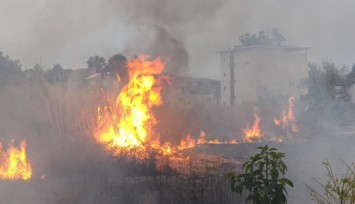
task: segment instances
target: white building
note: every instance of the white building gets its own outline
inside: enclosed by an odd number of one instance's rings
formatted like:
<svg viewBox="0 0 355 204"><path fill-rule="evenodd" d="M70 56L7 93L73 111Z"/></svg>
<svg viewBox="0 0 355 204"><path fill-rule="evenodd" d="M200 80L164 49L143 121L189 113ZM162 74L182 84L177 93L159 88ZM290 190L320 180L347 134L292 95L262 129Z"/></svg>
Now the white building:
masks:
<svg viewBox="0 0 355 204"><path fill-rule="evenodd" d="M170 104L179 104L183 107L187 108L199 105L213 104L215 105L220 104L220 82L216 80L204 78L197 78L185 76L178 76L170 75L173 85L165 88L166 92L168 96L166 100L168 100Z"/></svg>
<svg viewBox="0 0 355 204"><path fill-rule="evenodd" d="M241 46L235 46L234 48L219 52L221 65L221 103L225 105L232 105L239 103L250 101L256 101L258 96L270 94L283 94L297 98L308 91L300 82L307 77L308 70L307 59L307 47L287 46L281 45L281 41L286 40L274 29L270 36L266 36L263 31L259 32L259 36L247 34L240 37L240 41L244 44Z"/></svg>

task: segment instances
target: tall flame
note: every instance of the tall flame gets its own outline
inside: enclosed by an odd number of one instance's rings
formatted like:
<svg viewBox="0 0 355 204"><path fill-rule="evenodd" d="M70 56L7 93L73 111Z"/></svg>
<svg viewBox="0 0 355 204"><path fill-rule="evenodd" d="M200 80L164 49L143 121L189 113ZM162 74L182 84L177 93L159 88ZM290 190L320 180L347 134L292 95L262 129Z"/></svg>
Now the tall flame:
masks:
<svg viewBox="0 0 355 204"><path fill-rule="evenodd" d="M32 168L31 164L27 161L26 150L26 141L22 141L20 145L20 149L18 149L13 145L14 141L13 140L8 144L8 148L7 151L4 151L1 142L0 145L0 179L18 179L27 180L31 178L32 176Z"/></svg>
<svg viewBox="0 0 355 204"><path fill-rule="evenodd" d="M291 96L288 100L288 107L287 112L284 110L282 110L281 117L280 119L274 118L274 122L276 126L282 126L283 129L290 130L293 132L297 132L299 131L297 126L295 117L293 111L294 100Z"/></svg>
<svg viewBox="0 0 355 204"><path fill-rule="evenodd" d="M154 153L156 159L167 156L172 159L174 158L185 159L187 157L176 157L180 151L195 147L196 145L211 144L238 144L238 140L234 139L227 141L220 141L216 139L207 140L205 131L201 131L199 139L195 139L187 134L180 142L180 144L174 145L168 142L162 143L159 134L154 131L154 127L158 122L152 111L154 107L157 107L163 104L161 93L162 86L166 78L162 76L164 64L159 58L148 62L147 57L141 56L128 62L127 65L129 78L128 82L122 89L113 104L108 98L105 105L98 107L97 128L95 135L97 142L102 144L106 150L112 152L115 156L122 155L130 156L139 160L143 160L151 156L151 149ZM252 127L248 127L243 130L244 134L243 142L251 142L262 139L264 135L260 127L261 119L257 112L257 108L254 111L254 121ZM289 102L290 106L287 113L284 112L280 121L275 118L275 122L283 123L285 121L295 121L293 113L293 99L290 97ZM298 129L294 122L293 129Z"/></svg>
<svg viewBox="0 0 355 204"><path fill-rule="evenodd" d="M117 156L124 155L132 157L139 160L143 160L150 156L149 153L153 150L158 153L157 158L161 156L171 156L183 150L195 147L198 144L213 144L230 143L216 140L208 141L204 139L205 134L202 130L200 139L197 141L189 135L185 136L178 145L175 146L168 142L162 143L158 133L154 132L154 127L158 122L152 111L153 108L163 104L161 93L162 85L166 78L162 77L161 74L164 68L164 63L158 59L151 61L147 61L147 57L141 56L127 63L129 78L128 84L123 87L117 98L115 103L111 103L107 98L107 104L98 108L98 114L97 121L98 127L95 133L96 142L103 144L104 148ZM235 144L237 140L232 140L231 143Z"/></svg>
<svg viewBox="0 0 355 204"><path fill-rule="evenodd" d="M254 122L252 126L253 127L248 127L245 129L243 129L244 135L244 142L251 142L255 140L261 139L263 135L262 130L261 132L260 124L261 120L259 115L257 113L257 109L255 109L254 112Z"/></svg>
<svg viewBox="0 0 355 204"><path fill-rule="evenodd" d="M152 61L147 61L145 56L141 56L127 63L129 78L129 82L122 89L118 96L115 104L109 104L103 107L99 107L98 112L98 122L99 126L95 136L98 142L104 144L105 148L111 151L116 155L123 154L131 154L137 158L145 158L148 149L153 148L160 148L159 136L153 132L152 128L158 123L152 111L152 107L163 104L160 93L162 80L158 76L164 70L164 64L159 58ZM169 145L165 143L164 147L169 151Z"/></svg>

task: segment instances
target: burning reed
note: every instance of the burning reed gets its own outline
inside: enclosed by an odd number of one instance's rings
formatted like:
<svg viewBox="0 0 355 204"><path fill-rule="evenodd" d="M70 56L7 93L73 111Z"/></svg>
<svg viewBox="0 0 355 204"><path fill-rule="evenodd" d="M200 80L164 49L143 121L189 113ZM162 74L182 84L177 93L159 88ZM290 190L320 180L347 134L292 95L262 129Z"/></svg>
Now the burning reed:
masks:
<svg viewBox="0 0 355 204"><path fill-rule="evenodd" d="M31 178L32 176L32 168L31 164L27 161L26 148L26 141L22 141L20 145L20 149L14 147L14 141L12 141L8 144L7 151L4 151L1 142L0 145L0 179L18 179L27 180Z"/></svg>

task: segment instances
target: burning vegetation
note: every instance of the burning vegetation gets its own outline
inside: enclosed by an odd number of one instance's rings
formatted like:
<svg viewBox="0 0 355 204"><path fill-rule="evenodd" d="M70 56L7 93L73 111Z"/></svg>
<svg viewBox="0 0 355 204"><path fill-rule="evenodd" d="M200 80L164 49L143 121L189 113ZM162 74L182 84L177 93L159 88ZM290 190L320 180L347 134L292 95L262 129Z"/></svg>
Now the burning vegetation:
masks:
<svg viewBox="0 0 355 204"><path fill-rule="evenodd" d="M349 162L348 171L354 175L355 113L355 65L336 66L342 60L351 63L355 45L351 42L354 25L353 1L305 1L296 4L289 1L258 2L223 0L174 1L170 0L137 1L131 0L74 1L42 0L20 4L16 1L4 0L1 4L2 28L0 58L0 136L0 192L0 203L11 204L45 204L172 203L243 203L232 192L225 178L226 173L234 171L239 176L231 179L231 184L244 183L231 189L241 193L245 184L255 190L249 195L242 193L249 201L284 204L285 185L291 182L283 178L291 178L296 188L288 190L291 203L310 203L302 187L315 175L321 175L319 166L323 157L338 166L334 160ZM324 186L325 197L310 189L316 201L327 203L326 197L336 198L332 188L342 183L330 181L342 181L352 194L344 196L351 202L355 201L355 175L339 176L338 168L331 169L329 163L325 162L326 169L330 175ZM259 27L267 27L276 22L281 29L255 30ZM337 63L309 64L324 58L333 60ZM26 135L26 140L8 140L8 135L18 139ZM254 157L256 147L265 144ZM86 67L82 56L89 57ZM10 58L4 51L21 60ZM138 55L146 52L150 57ZM288 168L290 175L283 176ZM273 193L278 195L269 200Z"/></svg>
<svg viewBox="0 0 355 204"><path fill-rule="evenodd" d="M38 152L36 156L31 148L31 158L37 159L35 163L27 162L26 140L17 149L12 141L2 152L0 179L13 180L31 180L31 182L9 182L28 184L36 181L33 177L32 165L36 165L35 174L44 176L37 177L38 182L46 182L50 180L69 176L74 178L83 176L93 178L100 188L104 189L105 182L97 181L104 177L108 180L114 178L133 188L142 181L155 185L157 181L150 178L158 175L157 179L168 178L178 174L180 180L191 180L196 175L202 178L209 175L222 177L224 173L239 168L242 162L259 143L270 143L281 148L300 138L306 128L299 112L295 114L294 109L302 105L292 97L272 97L277 103L271 103L262 100L228 107L223 106L215 107L209 104L196 108L192 105L183 110L174 106L165 93L174 91L175 82L173 76L164 73L165 63L159 59L151 60L147 57L139 56L120 63L120 68L127 66L127 78L116 75L103 76L104 80L108 79L114 81L110 86L99 86L94 89L88 88L88 92L83 91L82 87L69 89L54 83L39 89L32 88L37 91L15 95L5 95L0 87L1 98L9 99L16 98L16 102L4 100L0 105L8 103L14 107L10 113L22 107L23 97L27 97L32 100L32 93L41 94L27 110L37 110L37 112L30 112L30 116L41 116L34 120L35 125L41 124L40 128L34 127L38 132L33 133L54 136L40 139L35 147L43 146L43 141L55 140L54 144L60 144L58 150L48 149L46 153ZM179 131L168 129L175 124ZM116 192L119 187L115 186L111 192ZM183 116L176 118L175 112ZM22 115L13 119L26 118ZM94 76L102 76L101 72ZM17 111L22 114L27 111ZM38 168L38 163L44 166ZM172 114L169 108L174 109ZM174 188L174 184L168 183ZM168 114L164 115L167 109Z"/></svg>
<svg viewBox="0 0 355 204"><path fill-rule="evenodd" d="M127 67L128 67L129 81L122 89L119 94L115 103L111 103L107 98L107 104L98 108L98 129L95 137L99 143L103 144L107 150L111 151L115 155L128 155L140 160L145 159L149 156L149 152L153 150L160 155L168 156L179 150L190 148L195 146L195 142L190 136L186 136L178 146L174 146L169 142L162 143L158 133L154 131L154 127L158 122L152 111L153 108L159 106L163 103L161 93L163 83L169 83L169 78L162 75L164 64L159 58L149 62L146 57L142 56L128 62Z"/></svg>
<svg viewBox="0 0 355 204"><path fill-rule="evenodd" d="M158 160L171 160L168 163L179 161L188 161L192 156L184 156L182 151L196 147L196 145L219 144L236 144L240 143L236 137L229 140L209 139L206 138L206 133L201 129L199 137L196 139L189 134L183 137L179 143L175 144L170 141L163 142L160 137L160 133L155 128L159 122L153 111L154 108L158 108L164 103L162 94L162 90L165 84L173 86L168 76L163 74L165 64L158 58L150 62L146 56L140 56L127 62L128 76L128 82L122 87L114 102L107 97L104 105L98 106L97 124L97 128L95 132L95 138L97 142L103 145L106 150L117 156L123 156L140 161L146 160L152 157ZM265 138L261 128L261 118L258 114L258 109L255 107L253 126L243 129L243 137L240 141L246 143L267 140L271 140L275 141L276 137L269 137ZM293 131L297 127L295 118L293 114L293 99L290 97L288 112L281 121L286 129L290 123ZM284 141L281 139L277 139L276 141Z"/></svg>
<svg viewBox="0 0 355 204"><path fill-rule="evenodd" d="M260 127L260 123L261 119L259 115L257 113L257 109L255 109L254 112L254 122L251 128L247 128L243 130L244 134L244 142L250 142L254 141L259 140L263 137L263 134Z"/></svg>
<svg viewBox="0 0 355 204"><path fill-rule="evenodd" d="M14 141L12 139L8 145L7 150L5 151L0 142L0 179L13 180L13 179L28 180L32 177L32 168L31 164L27 161L26 148L26 141L22 141L20 145L20 148L16 148L14 145Z"/></svg>
<svg viewBox="0 0 355 204"><path fill-rule="evenodd" d="M287 111L283 110L282 111L280 119L274 118L274 122L276 126L280 126L284 129L290 132L296 133L299 131L297 126L295 117L293 111L293 107L294 101L293 97L290 97L288 100L288 107Z"/></svg>
<svg viewBox="0 0 355 204"><path fill-rule="evenodd" d="M162 72L164 65L159 59L151 62L145 60L145 57L140 57L128 63L129 77L129 82L122 89L116 101L113 105L107 98L107 105L98 108L98 122L99 126L96 134L96 138L98 142L103 144L107 150L112 151L115 155L128 154L140 159L146 158L146 153L150 148L159 149L160 147L159 137L153 132L152 128L157 122L152 112L152 108L161 104L162 102L160 95L160 88L161 79L155 78ZM167 148L160 150L169 152L168 146L164 146Z"/></svg>

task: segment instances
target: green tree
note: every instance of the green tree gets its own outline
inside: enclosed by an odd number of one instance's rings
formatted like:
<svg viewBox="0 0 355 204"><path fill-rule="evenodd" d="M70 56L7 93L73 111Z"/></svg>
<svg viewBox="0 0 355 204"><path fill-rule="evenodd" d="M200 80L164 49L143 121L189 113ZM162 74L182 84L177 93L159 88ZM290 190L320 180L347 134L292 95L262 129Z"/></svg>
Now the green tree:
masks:
<svg viewBox="0 0 355 204"><path fill-rule="evenodd" d="M45 71L44 71L42 66L38 64L35 64L33 68L28 70L25 70L26 73L28 73L28 76L26 77L29 81L38 82L45 80Z"/></svg>
<svg viewBox="0 0 355 204"><path fill-rule="evenodd" d="M355 164L353 163L349 165L345 165L347 169L345 174L341 176L336 176L333 171L328 160L323 163L327 171L327 179L324 185L317 179L313 178L318 185L323 189L323 193L320 193L310 186L306 185L310 192L313 201L320 204L355 204Z"/></svg>
<svg viewBox="0 0 355 204"><path fill-rule="evenodd" d="M47 79L51 82L61 82L65 81L67 77L65 71L60 64L56 64L52 67L53 68L49 70L47 74Z"/></svg>
<svg viewBox="0 0 355 204"><path fill-rule="evenodd" d="M337 84L342 78L339 71L335 66L334 63L323 62L322 67L320 67L314 64L310 64L309 67L307 82L308 93L306 98L311 108L325 107L327 102L331 102L334 98L334 89Z"/></svg>
<svg viewBox="0 0 355 204"><path fill-rule="evenodd" d="M6 86L4 85L20 82L23 78L23 74L21 68L20 62L17 60L11 60L9 56L5 55L4 56L2 52L0 52L0 86Z"/></svg>
<svg viewBox="0 0 355 204"><path fill-rule="evenodd" d="M91 56L87 61L88 68L91 69L92 69L99 73L106 67L106 62L104 58L99 56L95 56L93 57Z"/></svg>
<svg viewBox="0 0 355 204"><path fill-rule="evenodd" d="M254 155L242 165L242 173L238 175L231 173L226 176L230 181L232 191L241 195L244 190L248 191L249 193L245 200L245 203L250 202L254 204L283 204L287 203L287 192L286 187L287 185L293 187L293 183L287 178L283 177L287 170L287 166L282 160L286 155L275 148L269 148L267 145L258 147L261 152Z"/></svg>
<svg viewBox="0 0 355 204"><path fill-rule="evenodd" d="M353 121L354 108L350 101L350 96L344 87L343 83L347 81L347 76L344 72L344 68L338 69L333 63L323 62L322 66L311 64L309 66L308 78L305 83L309 92L301 98L305 105L306 103L307 111L302 113L300 117L304 118L305 123L311 123L306 121L309 119L315 124L325 121L340 124L351 124Z"/></svg>

